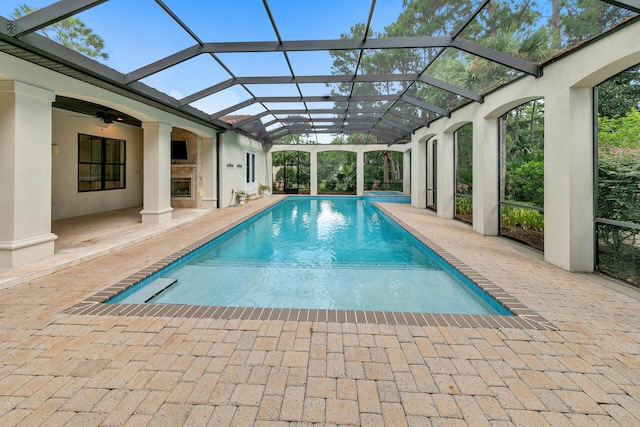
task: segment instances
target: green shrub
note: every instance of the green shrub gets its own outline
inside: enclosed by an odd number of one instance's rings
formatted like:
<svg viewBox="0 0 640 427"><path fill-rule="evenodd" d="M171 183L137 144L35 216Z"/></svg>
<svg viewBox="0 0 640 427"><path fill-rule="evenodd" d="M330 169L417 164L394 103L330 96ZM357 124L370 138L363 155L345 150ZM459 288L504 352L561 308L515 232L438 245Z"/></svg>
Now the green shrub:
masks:
<svg viewBox="0 0 640 427"><path fill-rule="evenodd" d="M472 198L466 197L456 197L455 201L456 205L456 213L463 215L471 215L473 211L473 202Z"/></svg>
<svg viewBox="0 0 640 427"><path fill-rule="evenodd" d="M544 205L544 160L540 158L523 163L507 175L507 198L514 201L525 202L541 207Z"/></svg>
<svg viewBox="0 0 640 427"><path fill-rule="evenodd" d="M598 187L598 208L597 217L640 224L640 151L628 149L612 149L606 152L601 152L599 156Z"/></svg>
<svg viewBox="0 0 640 427"><path fill-rule="evenodd" d="M536 210L509 206L503 206L501 210L501 224L505 227L521 227L525 229L532 229L538 231L544 231L544 216Z"/></svg>

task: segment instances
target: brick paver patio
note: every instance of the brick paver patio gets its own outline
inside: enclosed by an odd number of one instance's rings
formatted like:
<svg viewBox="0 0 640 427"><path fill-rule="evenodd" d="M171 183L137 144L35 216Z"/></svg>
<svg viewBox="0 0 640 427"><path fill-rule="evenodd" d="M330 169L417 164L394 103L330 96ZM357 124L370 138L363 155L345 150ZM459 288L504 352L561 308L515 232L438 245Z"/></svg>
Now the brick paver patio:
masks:
<svg viewBox="0 0 640 427"><path fill-rule="evenodd" d="M475 328L298 321L78 315L65 314L65 309L272 201L260 198L241 208L220 209L159 236L114 250L56 272L0 290L0 426L140 426L210 425L215 426L355 425L372 426L518 426L571 425L581 426L640 425L640 301L604 285L597 276L565 272L542 261L540 256L501 238L478 236L464 223L439 219L431 212L396 203L385 205L394 214L545 318L556 330L509 328Z"/></svg>

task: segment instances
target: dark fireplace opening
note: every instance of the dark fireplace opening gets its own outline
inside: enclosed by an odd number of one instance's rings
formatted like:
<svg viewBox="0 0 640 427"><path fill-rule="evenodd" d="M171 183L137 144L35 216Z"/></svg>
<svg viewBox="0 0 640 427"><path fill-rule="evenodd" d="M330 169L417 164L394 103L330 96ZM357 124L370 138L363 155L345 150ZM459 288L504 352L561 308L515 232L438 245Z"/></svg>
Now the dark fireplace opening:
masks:
<svg viewBox="0 0 640 427"><path fill-rule="evenodd" d="M187 198L191 197L191 178L185 178L183 179L171 179L171 197L187 197Z"/></svg>

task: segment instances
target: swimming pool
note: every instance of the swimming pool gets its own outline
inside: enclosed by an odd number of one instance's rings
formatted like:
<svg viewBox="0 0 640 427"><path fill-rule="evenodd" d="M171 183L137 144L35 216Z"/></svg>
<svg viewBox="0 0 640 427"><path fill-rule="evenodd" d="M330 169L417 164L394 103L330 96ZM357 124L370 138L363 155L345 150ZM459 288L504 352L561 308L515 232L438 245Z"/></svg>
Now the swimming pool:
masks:
<svg viewBox="0 0 640 427"><path fill-rule="evenodd" d="M490 297L377 208L361 198L349 197L322 198L312 197L290 197L117 295L109 303L139 304L143 303L286 308L295 309L319 309L511 315L510 311Z"/></svg>

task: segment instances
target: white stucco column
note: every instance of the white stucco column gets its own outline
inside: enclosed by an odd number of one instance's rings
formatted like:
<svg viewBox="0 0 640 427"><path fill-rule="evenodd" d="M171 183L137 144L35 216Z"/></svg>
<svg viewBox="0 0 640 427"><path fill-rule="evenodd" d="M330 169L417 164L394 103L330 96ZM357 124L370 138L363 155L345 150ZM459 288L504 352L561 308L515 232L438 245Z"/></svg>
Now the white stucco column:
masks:
<svg viewBox="0 0 640 427"><path fill-rule="evenodd" d="M425 153L426 158L425 159L424 182L426 183L425 192L425 199L426 203L425 207L428 206L436 205L437 201L434 192L428 190L437 188L437 179L435 175L437 168L434 168L434 162L436 162L437 146L437 138L432 138L426 142Z"/></svg>
<svg viewBox="0 0 640 427"><path fill-rule="evenodd" d="M558 87L545 98L544 185L545 249L544 253L546 261L573 272L586 271L593 271L594 262L593 159L593 97L591 88L572 89Z"/></svg>
<svg viewBox="0 0 640 427"><path fill-rule="evenodd" d="M438 141L437 154L437 216L443 218L453 218L455 214L454 201L455 176L454 175L454 132L445 132L437 137Z"/></svg>
<svg viewBox="0 0 640 427"><path fill-rule="evenodd" d="M310 195L314 196L318 195L318 155L316 150L311 150L310 153Z"/></svg>
<svg viewBox="0 0 640 427"><path fill-rule="evenodd" d="M216 185L217 163L217 155L216 138L202 138L202 152L203 184L202 207L205 208L212 209L217 207L217 192Z"/></svg>
<svg viewBox="0 0 640 427"><path fill-rule="evenodd" d="M356 195L362 196L364 191L364 152L360 146L356 153Z"/></svg>
<svg viewBox="0 0 640 427"><path fill-rule="evenodd" d="M16 81L0 81L0 267L16 267L54 254L54 240L58 237L51 232L52 136L52 103L55 99L55 93Z"/></svg>
<svg viewBox="0 0 640 427"><path fill-rule="evenodd" d="M411 194L411 150L403 152L403 194Z"/></svg>
<svg viewBox="0 0 640 427"><path fill-rule="evenodd" d="M167 124L155 122L143 122L143 141L144 169L143 208L141 212L143 223L156 224L171 220L173 209L170 204L171 164L170 142L172 126Z"/></svg>
<svg viewBox="0 0 640 427"><path fill-rule="evenodd" d="M474 121L473 140L473 230L483 235L498 235L499 195L499 150L498 119L486 119Z"/></svg>
<svg viewBox="0 0 640 427"><path fill-rule="evenodd" d="M266 165L265 180L265 185L267 185L272 192L273 190L273 179L274 181L273 172L273 158L271 148L270 146L265 152Z"/></svg>
<svg viewBox="0 0 640 427"><path fill-rule="evenodd" d="M426 185L427 151L427 141L421 141L420 137L414 133L411 137L411 154L410 158L411 164L411 172L412 178L410 183L411 187L411 205L420 208L426 208L427 204L426 191L425 183Z"/></svg>

